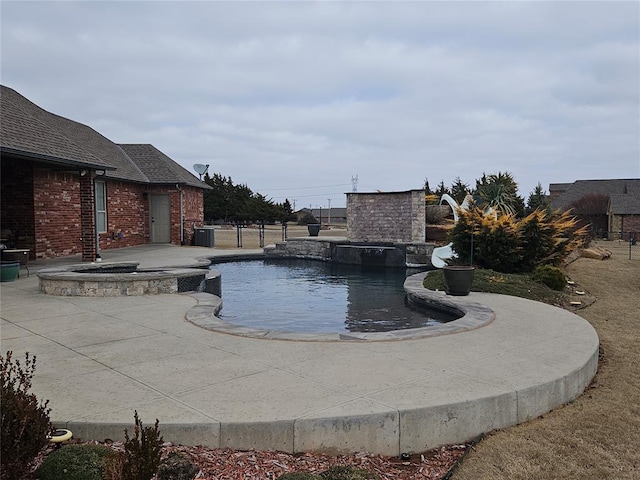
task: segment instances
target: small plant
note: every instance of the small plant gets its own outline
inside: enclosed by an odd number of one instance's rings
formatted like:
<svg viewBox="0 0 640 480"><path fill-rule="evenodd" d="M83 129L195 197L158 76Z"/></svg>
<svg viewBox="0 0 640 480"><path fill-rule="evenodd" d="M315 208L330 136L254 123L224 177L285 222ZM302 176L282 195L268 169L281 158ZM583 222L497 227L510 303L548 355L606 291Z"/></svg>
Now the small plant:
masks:
<svg viewBox="0 0 640 480"><path fill-rule="evenodd" d="M560 291L564 289L566 285L566 277L559 268L549 265L544 265L536 268L533 273L532 278L536 281L544 284L553 290Z"/></svg>
<svg viewBox="0 0 640 480"><path fill-rule="evenodd" d="M301 213L298 219L297 224L300 225L315 224L319 223L318 219L309 211L303 211L305 212Z"/></svg>
<svg viewBox="0 0 640 480"><path fill-rule="evenodd" d="M38 400L35 394L29 393L36 365L36 356L30 357L29 353L25 353L25 363L23 367L18 360L12 361L12 351L7 351L6 357L0 356L1 378L1 397L0 452L2 459L0 466L0 478L11 480L19 478L28 470L30 463L47 442L47 435L51 430L49 401Z"/></svg>
<svg viewBox="0 0 640 480"><path fill-rule="evenodd" d="M320 480L321 477L318 476L309 472L295 472L293 473L286 473L281 476L276 479L278 480Z"/></svg>
<svg viewBox="0 0 640 480"><path fill-rule="evenodd" d="M376 480L380 478L376 473L352 466L333 466L319 475L322 480Z"/></svg>
<svg viewBox="0 0 640 480"><path fill-rule="evenodd" d="M183 455L177 452L170 452L167 457L163 459L158 469L157 476L157 480L192 480L199 470L190 460Z"/></svg>
<svg viewBox="0 0 640 480"><path fill-rule="evenodd" d="M104 474L105 466L111 456L115 455L112 449L101 445L68 445L53 452L47 457L37 471L39 480L102 480Z"/></svg>
<svg viewBox="0 0 640 480"><path fill-rule="evenodd" d="M159 426L159 422L157 419L153 428L148 426L144 428L142 422L138 416L137 411L134 411L134 417L135 423L134 432L134 436L130 438L126 428L125 431L124 454L125 458L122 468L122 480L148 480L152 479L158 470L160 464L161 458L163 439L160 435Z"/></svg>

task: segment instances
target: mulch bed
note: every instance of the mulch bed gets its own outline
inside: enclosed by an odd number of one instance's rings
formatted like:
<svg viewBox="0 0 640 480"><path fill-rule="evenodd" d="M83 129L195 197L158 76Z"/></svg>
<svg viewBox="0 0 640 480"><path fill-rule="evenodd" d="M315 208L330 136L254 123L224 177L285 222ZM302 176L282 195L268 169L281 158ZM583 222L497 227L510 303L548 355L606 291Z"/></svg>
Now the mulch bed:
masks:
<svg viewBox="0 0 640 480"><path fill-rule="evenodd" d="M166 442L163 448L163 456L175 451L179 452L189 458L200 470L194 479L201 480L274 480L286 473L305 471L318 474L333 466L353 466L375 472L381 479L414 480L440 480L446 477L471 446L466 444L445 446L420 454L411 455L407 458L391 457L361 453L334 456L310 453L294 454L265 451L241 451L229 449L213 449L201 446L191 447L176 445ZM46 447L34 462L33 469L38 467L54 447ZM109 442L104 444L116 450L123 451L123 444L119 442ZM72 441L71 443L100 444L94 441L87 442ZM35 476L28 480L35 480Z"/></svg>

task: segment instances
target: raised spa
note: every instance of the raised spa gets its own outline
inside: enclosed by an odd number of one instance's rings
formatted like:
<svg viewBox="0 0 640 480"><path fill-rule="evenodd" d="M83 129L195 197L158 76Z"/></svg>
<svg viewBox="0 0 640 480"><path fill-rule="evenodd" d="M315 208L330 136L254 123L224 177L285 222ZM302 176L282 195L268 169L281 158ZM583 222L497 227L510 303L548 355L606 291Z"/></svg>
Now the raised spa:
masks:
<svg viewBox="0 0 640 480"><path fill-rule="evenodd" d="M200 291L219 294L219 281L209 270L188 268L138 269L138 262L114 262L110 263L78 264L57 268L44 269L38 272L40 291L49 295L70 296L132 296Z"/></svg>

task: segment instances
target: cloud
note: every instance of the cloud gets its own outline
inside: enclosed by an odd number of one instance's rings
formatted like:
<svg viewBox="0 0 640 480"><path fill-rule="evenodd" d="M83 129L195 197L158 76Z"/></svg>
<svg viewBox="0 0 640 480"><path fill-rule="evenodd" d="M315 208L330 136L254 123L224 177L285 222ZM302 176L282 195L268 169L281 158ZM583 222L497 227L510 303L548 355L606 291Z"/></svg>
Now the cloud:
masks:
<svg viewBox="0 0 640 480"><path fill-rule="evenodd" d="M458 175L471 186L483 172L512 171L525 197L537 185L586 178L640 177L639 4L631 2L67 2L45 2L2 2L2 81L49 111L86 123L116 142L151 143L189 169L193 163L209 163L211 169L278 200L297 196L311 202L342 204L352 176L358 173L360 190L404 190L421 187L426 176L433 187L441 180L450 185Z"/></svg>

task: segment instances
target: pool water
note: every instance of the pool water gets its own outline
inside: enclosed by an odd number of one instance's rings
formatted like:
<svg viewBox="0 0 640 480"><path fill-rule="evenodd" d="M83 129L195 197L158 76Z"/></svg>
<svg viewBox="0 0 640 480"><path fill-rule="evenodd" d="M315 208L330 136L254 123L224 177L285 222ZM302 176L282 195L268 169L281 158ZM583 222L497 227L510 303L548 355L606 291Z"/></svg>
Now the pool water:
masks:
<svg viewBox="0 0 640 480"><path fill-rule="evenodd" d="M369 269L358 266L338 265L312 260L277 260L239 261L212 264L211 268L218 270L222 273L222 291L223 307L218 317L229 323L255 328L304 333L381 332L431 326L447 322L458 318L446 312L420 309L407 303L403 285L408 272L404 269Z"/></svg>

